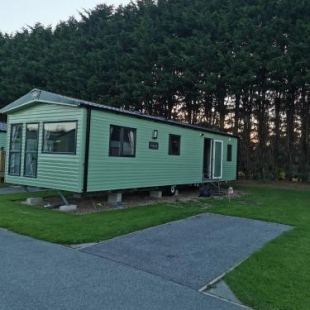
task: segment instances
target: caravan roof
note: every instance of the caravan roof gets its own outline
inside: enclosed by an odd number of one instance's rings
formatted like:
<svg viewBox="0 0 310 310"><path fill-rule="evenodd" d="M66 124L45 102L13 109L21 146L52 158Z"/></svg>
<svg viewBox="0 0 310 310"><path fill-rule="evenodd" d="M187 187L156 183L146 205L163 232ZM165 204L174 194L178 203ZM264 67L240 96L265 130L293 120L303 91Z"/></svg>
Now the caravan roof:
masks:
<svg viewBox="0 0 310 310"><path fill-rule="evenodd" d="M189 124L180 122L175 120L170 120L162 117L154 116L146 114L136 111L131 111L123 109L101 104L65 96L45 91L38 89L34 89L29 93L23 96L0 110L0 113L9 113L12 111L18 110L35 103L38 102L49 104L70 105L72 106L83 107L94 109L98 109L113 113L129 115L134 117L147 119L153 121L166 123L171 125L185 127L197 130L220 134L230 136L234 136L230 134L225 132L215 129L202 126Z"/></svg>

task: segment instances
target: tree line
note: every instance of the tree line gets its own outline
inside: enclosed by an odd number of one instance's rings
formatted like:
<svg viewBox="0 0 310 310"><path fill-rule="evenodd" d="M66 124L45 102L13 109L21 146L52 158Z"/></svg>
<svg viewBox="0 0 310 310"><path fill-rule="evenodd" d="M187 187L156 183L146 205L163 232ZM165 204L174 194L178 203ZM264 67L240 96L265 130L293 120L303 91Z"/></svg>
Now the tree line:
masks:
<svg viewBox="0 0 310 310"><path fill-rule="evenodd" d="M39 23L31 27L24 28L14 34L0 34L0 106L4 106L35 87L70 96L178 120L193 124L198 124L232 133L240 137L239 167L241 174L249 178L270 179L287 178L297 174L302 180L310 178L310 122L309 93L310 71L310 2L306 0L139 0L124 6L115 7L102 4L92 9L81 12L79 20L72 18L58 24L55 28L45 27Z"/></svg>

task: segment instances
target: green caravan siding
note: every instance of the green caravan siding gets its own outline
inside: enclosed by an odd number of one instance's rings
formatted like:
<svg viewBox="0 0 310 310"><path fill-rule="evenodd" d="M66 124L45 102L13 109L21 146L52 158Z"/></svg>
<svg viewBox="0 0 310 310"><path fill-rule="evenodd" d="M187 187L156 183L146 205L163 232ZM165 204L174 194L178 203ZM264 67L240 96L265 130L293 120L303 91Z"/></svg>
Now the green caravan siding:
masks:
<svg viewBox="0 0 310 310"><path fill-rule="evenodd" d="M81 192L83 187L83 174L85 143L85 124L86 116L85 109L44 103L38 103L30 107L8 115L8 137L10 137L11 124L18 123L23 123L23 129L22 155L21 164L21 176L12 176L8 175L8 158L9 152L7 146L6 175L5 180L9 183L31 186L37 186L45 188L50 188L77 192ZM59 154L50 154L42 153L43 122L57 122L59 121L77 121L77 143L75 155ZM39 123L39 134L38 157L37 178L24 177L24 158L26 123Z"/></svg>
<svg viewBox="0 0 310 310"><path fill-rule="evenodd" d="M237 172L237 165L238 145L238 139L235 137L233 137L224 136L219 139L217 136L216 140L222 140L223 142L223 169L222 180L227 181L236 180ZM232 156L231 161L227 161L227 153L228 145L231 145L232 149L232 153L231 154Z"/></svg>
<svg viewBox="0 0 310 310"><path fill-rule="evenodd" d="M5 151L6 149L6 132L0 132L0 150L2 147Z"/></svg>
<svg viewBox="0 0 310 310"><path fill-rule="evenodd" d="M208 137L212 139L224 140L223 147L223 156L226 156L226 147L229 137L205 132L203 137L200 131L181 127L119 114L110 113L98 110L92 110L90 134L89 164L88 177L88 191L92 191L141 188L146 187L184 184L197 183L201 183L203 174L203 152L204 138ZM114 125L136 128L136 157L109 157L109 133L111 124ZM168 155L169 145L169 134L181 135L181 150L180 155ZM235 179L235 162L225 166L226 161L223 161L223 178ZM158 142L158 149L149 149L149 142ZM154 129L158 130L158 139L152 140L152 133Z"/></svg>

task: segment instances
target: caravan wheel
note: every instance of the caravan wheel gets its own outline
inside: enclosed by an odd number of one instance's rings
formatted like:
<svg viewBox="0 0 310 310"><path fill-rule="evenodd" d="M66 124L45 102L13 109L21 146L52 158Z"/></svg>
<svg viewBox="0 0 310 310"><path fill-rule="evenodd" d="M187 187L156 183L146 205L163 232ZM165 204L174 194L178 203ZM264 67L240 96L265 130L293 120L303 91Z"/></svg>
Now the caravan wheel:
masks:
<svg viewBox="0 0 310 310"><path fill-rule="evenodd" d="M167 186L165 189L165 193L170 196L174 196L176 194L177 188L174 184L173 186Z"/></svg>

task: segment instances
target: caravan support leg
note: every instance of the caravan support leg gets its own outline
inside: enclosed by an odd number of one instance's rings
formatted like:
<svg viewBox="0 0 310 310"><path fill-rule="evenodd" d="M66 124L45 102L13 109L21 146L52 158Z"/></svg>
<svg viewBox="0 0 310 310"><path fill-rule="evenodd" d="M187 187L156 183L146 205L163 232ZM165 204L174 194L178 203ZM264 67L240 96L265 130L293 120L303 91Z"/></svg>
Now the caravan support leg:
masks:
<svg viewBox="0 0 310 310"><path fill-rule="evenodd" d="M67 200L60 190L57 190L58 193L62 199L66 206L69 206L69 204Z"/></svg>

